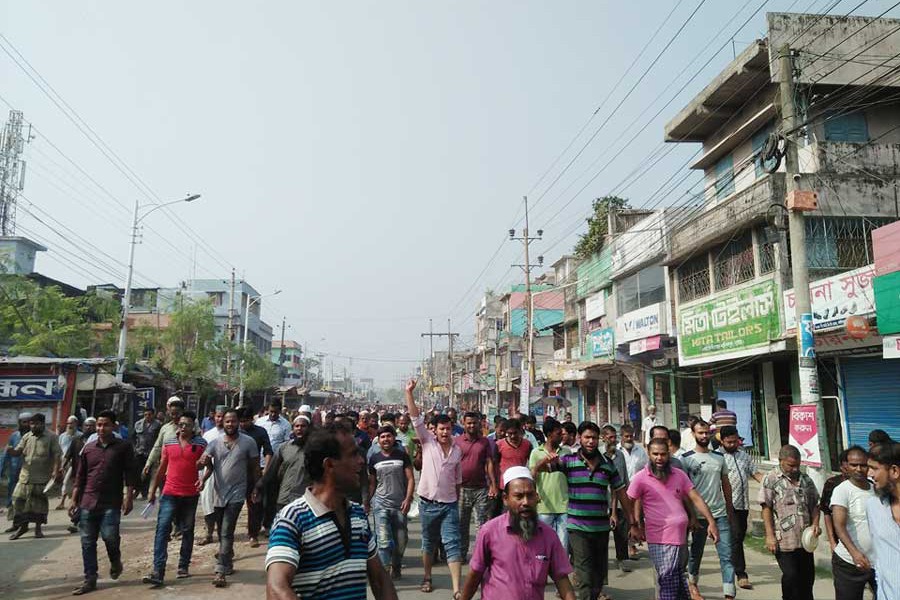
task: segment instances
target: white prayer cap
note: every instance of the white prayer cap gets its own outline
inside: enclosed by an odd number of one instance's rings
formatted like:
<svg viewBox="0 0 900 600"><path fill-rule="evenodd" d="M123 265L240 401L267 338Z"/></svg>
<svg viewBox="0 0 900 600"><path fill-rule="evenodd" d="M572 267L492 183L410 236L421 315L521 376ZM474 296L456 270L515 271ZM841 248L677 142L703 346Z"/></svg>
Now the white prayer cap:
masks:
<svg viewBox="0 0 900 600"><path fill-rule="evenodd" d="M78 418L76 416L72 415L67 418L67 423L78 422Z"/></svg>
<svg viewBox="0 0 900 600"><path fill-rule="evenodd" d="M312 413L312 410L310 406L305 404L301 406L300 405L298 412L303 413Z"/></svg>
<svg viewBox="0 0 900 600"><path fill-rule="evenodd" d="M512 481L516 479L527 479L533 481L532 475L529 469L523 466L514 466L505 471L502 478L504 487Z"/></svg>
<svg viewBox="0 0 900 600"><path fill-rule="evenodd" d="M88 417L84 420L84 424L92 424L97 422L97 420L95 417L91 416L92 417Z"/></svg>
<svg viewBox="0 0 900 600"><path fill-rule="evenodd" d="M30 412L25 411L21 413L18 418L19 421L24 421L29 420L32 418L33 414Z"/></svg>
<svg viewBox="0 0 900 600"><path fill-rule="evenodd" d="M305 415L301 414L294 418L293 423L294 424L301 420L304 421L308 424L311 422L309 418Z"/></svg>
<svg viewBox="0 0 900 600"><path fill-rule="evenodd" d="M181 403L183 406L183 401L180 397L176 396L171 396L167 401L166 406L168 407L177 402L177 403Z"/></svg>

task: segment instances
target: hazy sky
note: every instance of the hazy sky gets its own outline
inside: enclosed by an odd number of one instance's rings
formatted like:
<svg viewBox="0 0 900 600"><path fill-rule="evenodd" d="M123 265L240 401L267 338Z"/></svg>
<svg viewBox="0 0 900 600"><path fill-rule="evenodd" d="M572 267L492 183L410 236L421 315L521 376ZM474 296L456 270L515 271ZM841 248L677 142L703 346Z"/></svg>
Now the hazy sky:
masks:
<svg viewBox="0 0 900 600"><path fill-rule="evenodd" d="M549 263L571 249L592 199L614 190L630 171L661 147L663 124L733 58L732 36L738 51L764 33L765 11L805 11L833 4L822 0L772 0L741 30L738 26L762 4L761 0L707 0L618 112L613 109L701 1L417 1L119 2L30 0L0 3L0 31L59 95L56 102L68 105L132 171L131 182L9 57L12 47L0 40L0 122L11 104L33 125L19 233L43 240L52 249L38 258L38 271L80 286L102 282L123 283L132 202L202 193L200 201L172 208L192 234L159 211L150 216L136 259L136 285L173 286L192 275L227 279L232 266L261 292L284 291L263 304L264 318L278 330L283 315L291 327L286 336L309 344L312 350L353 357L352 372L390 386L415 365L362 359L419 359L428 346L420 337L431 316L442 330L450 313L463 344L472 342L474 311L482 291L519 281L520 244L506 242L480 279L476 279L520 215L523 194L533 197L532 229L544 228L545 240L534 247ZM649 173L619 193L639 207L697 148L686 144L675 149ZM613 94L569 153L536 189L532 187L609 93ZM621 148L723 44L727 45L625 151ZM609 121L567 173L547 187L601 122ZM663 29L619 87L614 85L660 24ZM859 12L876 16L892 3L870 0ZM699 181L695 175L677 189L679 196ZM857 2L842 2L832 12L844 14ZM336 372L350 361L331 356ZM675 76L696 57L695 67Z"/></svg>

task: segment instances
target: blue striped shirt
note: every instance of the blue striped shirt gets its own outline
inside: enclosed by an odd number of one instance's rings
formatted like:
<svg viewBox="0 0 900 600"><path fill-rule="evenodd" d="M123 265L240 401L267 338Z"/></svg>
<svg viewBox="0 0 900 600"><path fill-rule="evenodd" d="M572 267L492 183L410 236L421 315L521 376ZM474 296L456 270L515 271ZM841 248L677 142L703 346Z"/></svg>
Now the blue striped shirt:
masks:
<svg viewBox="0 0 900 600"><path fill-rule="evenodd" d="M890 500L885 500L877 496L873 496L866 501L866 509L869 529L872 540L874 559L873 566L875 570L877 585L877 600L895 600L900 597L900 527L894 519Z"/></svg>
<svg viewBox="0 0 900 600"><path fill-rule="evenodd" d="M271 528L266 563L266 570L273 563L281 562L291 564L296 570L291 586L299 600L362 600L366 599L367 575L367 561L377 555L376 543L371 533L363 508L357 503L349 502L347 512L350 524L349 546L345 544L336 522L334 512L325 507L308 489L304 495L286 506L281 510Z"/></svg>

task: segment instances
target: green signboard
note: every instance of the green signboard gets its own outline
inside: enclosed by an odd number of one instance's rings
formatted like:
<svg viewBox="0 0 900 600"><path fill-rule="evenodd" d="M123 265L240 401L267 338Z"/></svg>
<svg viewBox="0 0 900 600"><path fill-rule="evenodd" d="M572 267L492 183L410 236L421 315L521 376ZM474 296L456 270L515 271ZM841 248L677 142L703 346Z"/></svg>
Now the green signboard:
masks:
<svg viewBox="0 0 900 600"><path fill-rule="evenodd" d="M749 355L753 354L752 350L765 349L771 340L780 337L779 306L776 285L773 279L720 293L707 300L679 308L679 352L685 360L694 360L726 354L739 356L744 350Z"/></svg>
<svg viewBox="0 0 900 600"><path fill-rule="evenodd" d="M874 278L874 291L878 332L883 335L900 333L900 272L894 272Z"/></svg>

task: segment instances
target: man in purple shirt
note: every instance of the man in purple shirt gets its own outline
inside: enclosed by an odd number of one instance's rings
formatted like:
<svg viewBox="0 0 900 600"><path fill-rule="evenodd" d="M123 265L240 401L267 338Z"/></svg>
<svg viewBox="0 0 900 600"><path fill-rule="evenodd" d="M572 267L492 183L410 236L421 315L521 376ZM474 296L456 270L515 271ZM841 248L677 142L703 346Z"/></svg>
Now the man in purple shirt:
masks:
<svg viewBox="0 0 900 600"><path fill-rule="evenodd" d="M466 412L463 418L464 434L454 438L455 445L460 449L462 456L461 462L462 482L460 502L460 543L463 559L468 555L470 535L470 521L474 511L476 532L488 521L490 507L497 494L494 472L493 450L489 441L481 435L481 419L479 414L474 412Z"/></svg>
<svg viewBox="0 0 900 600"><path fill-rule="evenodd" d="M86 444L79 458L72 498L71 517L79 508L84 580L83 584L73 590L73 595L81 595L95 590L98 575L97 552L97 541L100 536L105 543L110 563L110 577L115 581L122 573L119 526L121 515L128 515L133 507L134 488L140 484L140 472L131 444L115 436L113 432L117 418L113 411L102 411L97 416L97 440Z"/></svg>
<svg viewBox="0 0 900 600"><path fill-rule="evenodd" d="M566 553L554 530L537 519L536 507L539 499L531 473L527 467L512 467L503 474L503 499L508 512L491 520L479 531L470 565L470 571L462 595L463 600L471 600L481 584L481 599L486 600L513 598L524 600L543 600L548 574L555 583L560 597L564 600L575 600L575 592L567 576L573 572Z"/></svg>
<svg viewBox="0 0 900 600"><path fill-rule="evenodd" d="M417 382L411 379L406 386L405 397L408 411L422 446L422 467L418 489L422 535L423 568L424 574L421 591L427 593L433 591L431 574L434 557L433 552L440 539L443 543L451 576L454 598L458 595L461 575L461 556L458 500L462 477L461 465L462 453L452 440L452 425L448 415L438 415L435 419L435 433L429 431L415 402L413 394Z"/></svg>

